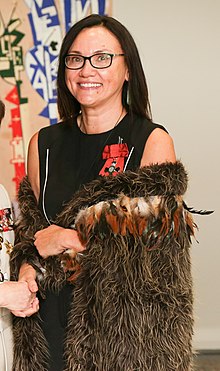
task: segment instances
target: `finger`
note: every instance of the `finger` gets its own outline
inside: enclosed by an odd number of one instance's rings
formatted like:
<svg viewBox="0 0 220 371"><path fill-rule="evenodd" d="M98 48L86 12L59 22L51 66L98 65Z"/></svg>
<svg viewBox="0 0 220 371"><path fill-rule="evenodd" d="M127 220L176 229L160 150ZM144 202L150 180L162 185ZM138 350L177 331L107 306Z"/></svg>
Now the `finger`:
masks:
<svg viewBox="0 0 220 371"><path fill-rule="evenodd" d="M41 235L41 230L37 231L34 235L35 240L40 233Z"/></svg>
<svg viewBox="0 0 220 371"><path fill-rule="evenodd" d="M29 290L33 293L36 293L38 290L38 286L36 281L32 279L27 281Z"/></svg>
<svg viewBox="0 0 220 371"><path fill-rule="evenodd" d="M29 317L36 313L39 309L39 307L37 310L37 307L32 307L30 308L19 312L17 312L21 314L18 316L25 318L25 317Z"/></svg>
<svg viewBox="0 0 220 371"><path fill-rule="evenodd" d="M32 307L33 308L31 308L27 310L25 310L25 313L27 317L29 317L36 313L37 311L38 313L39 308L39 304L35 303L34 303Z"/></svg>
<svg viewBox="0 0 220 371"><path fill-rule="evenodd" d="M31 292L29 300L31 303L32 304L36 298L36 293L35 292Z"/></svg>
<svg viewBox="0 0 220 371"><path fill-rule="evenodd" d="M11 311L12 314L18 317L22 317L25 318L26 316L25 312L24 311L20 311L16 310L15 311Z"/></svg>
<svg viewBox="0 0 220 371"><path fill-rule="evenodd" d="M35 298L35 299L32 304L32 308L36 313L39 309L39 302L38 298Z"/></svg>

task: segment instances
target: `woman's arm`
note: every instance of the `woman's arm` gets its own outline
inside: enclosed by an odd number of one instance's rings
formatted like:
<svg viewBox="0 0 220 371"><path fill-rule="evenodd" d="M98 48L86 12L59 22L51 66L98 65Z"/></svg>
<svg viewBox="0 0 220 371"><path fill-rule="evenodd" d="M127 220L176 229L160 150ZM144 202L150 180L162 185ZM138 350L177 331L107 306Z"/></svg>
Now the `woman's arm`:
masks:
<svg viewBox="0 0 220 371"><path fill-rule="evenodd" d="M173 141L169 134L163 130L158 128L156 128L150 135L146 143L141 161L141 167L150 165L151 164L169 162L174 162L176 161L176 157L175 152Z"/></svg>
<svg viewBox="0 0 220 371"><path fill-rule="evenodd" d="M74 230L69 229L65 229L56 225L52 225L42 230L38 231L35 235L35 241L34 243L40 255L44 258L54 255L58 255L68 249L72 249L78 252L84 250L84 246L80 243L77 232ZM31 138L29 146L28 153L27 171L29 180L34 193L37 200L39 199L40 190L39 167L38 140L38 132Z"/></svg>
<svg viewBox="0 0 220 371"><path fill-rule="evenodd" d="M38 144L38 133L37 133L35 134L34 134L30 141L28 149L27 168L27 174L33 191L38 202L39 199L40 189L39 163Z"/></svg>

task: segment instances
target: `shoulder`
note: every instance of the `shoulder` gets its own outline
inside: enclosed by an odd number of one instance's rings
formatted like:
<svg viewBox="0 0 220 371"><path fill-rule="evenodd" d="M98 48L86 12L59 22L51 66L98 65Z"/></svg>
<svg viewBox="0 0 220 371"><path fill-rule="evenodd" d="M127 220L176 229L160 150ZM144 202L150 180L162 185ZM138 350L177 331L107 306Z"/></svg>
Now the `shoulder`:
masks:
<svg viewBox="0 0 220 371"><path fill-rule="evenodd" d="M156 128L151 133L145 145L145 146L141 162L141 166L143 166L155 163L171 162L175 162L176 158L173 139L172 138L166 131L158 127Z"/></svg>
<svg viewBox="0 0 220 371"><path fill-rule="evenodd" d="M167 132L167 130L163 125L153 122L148 119L147 118L134 115L132 120L134 124L133 127L134 130L140 131L140 130L144 132L149 136L156 128L160 129L165 132Z"/></svg>
<svg viewBox="0 0 220 371"><path fill-rule="evenodd" d="M38 200L39 192L39 164L38 145L38 138L39 134L38 132L34 134L30 140L28 148L27 165L27 174L33 190L36 197Z"/></svg>
<svg viewBox="0 0 220 371"><path fill-rule="evenodd" d="M11 205L10 201L9 196L5 188L1 183L0 186L0 209L9 208L11 207Z"/></svg>
<svg viewBox="0 0 220 371"><path fill-rule="evenodd" d="M59 122L53 125L47 126L43 128L39 131L39 142L41 146L53 144L53 143L62 138L62 136L69 135L70 133L76 125L74 125L75 120L68 120L63 122Z"/></svg>
<svg viewBox="0 0 220 371"><path fill-rule="evenodd" d="M138 149L142 152L146 143L149 139L153 132L159 132L157 131L167 134L167 131L164 126L155 123L146 118L134 115L130 117L129 118L129 124L131 132L132 141L135 148L140 148Z"/></svg>
<svg viewBox="0 0 220 371"><path fill-rule="evenodd" d="M161 125L153 122L146 118L134 114L128 116L129 124L129 138L131 146L135 148L138 159L138 163L140 164L145 151L146 151L146 147L150 147L146 144L152 141L156 141L157 136L161 135L168 136L167 131L164 126ZM149 156L148 153L147 156Z"/></svg>
<svg viewBox="0 0 220 371"><path fill-rule="evenodd" d="M28 149L28 160L31 155L31 157L34 156L38 156L38 140L39 132L36 132L31 138L29 142Z"/></svg>
<svg viewBox="0 0 220 371"><path fill-rule="evenodd" d="M158 126L156 126L152 131L150 135L149 136L148 141L148 145L151 143L157 145L173 143L173 139L172 138L167 131Z"/></svg>
<svg viewBox="0 0 220 371"><path fill-rule="evenodd" d="M6 194L7 196L7 192L5 188L1 183L0 185L0 194L5 196Z"/></svg>

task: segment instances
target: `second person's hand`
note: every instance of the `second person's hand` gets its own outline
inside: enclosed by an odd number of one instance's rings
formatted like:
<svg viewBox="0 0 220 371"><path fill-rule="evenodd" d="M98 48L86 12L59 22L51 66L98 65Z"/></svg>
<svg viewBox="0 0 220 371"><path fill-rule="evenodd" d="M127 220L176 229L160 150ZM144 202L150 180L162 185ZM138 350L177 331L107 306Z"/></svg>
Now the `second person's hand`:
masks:
<svg viewBox="0 0 220 371"><path fill-rule="evenodd" d="M39 310L39 301L37 297L36 298L36 294L38 290L38 286L36 280L36 272L34 268L30 265L26 263L24 263L20 268L19 274L18 283L22 284L26 283L31 296L31 300L29 305L25 308L16 309L12 310L12 312L15 316L24 317L30 316L35 313Z"/></svg>

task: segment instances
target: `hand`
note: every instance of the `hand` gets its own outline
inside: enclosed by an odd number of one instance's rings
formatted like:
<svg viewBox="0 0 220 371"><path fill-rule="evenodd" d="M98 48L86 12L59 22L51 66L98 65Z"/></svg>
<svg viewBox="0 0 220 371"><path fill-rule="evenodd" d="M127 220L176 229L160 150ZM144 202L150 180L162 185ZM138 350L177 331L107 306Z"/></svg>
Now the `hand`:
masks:
<svg viewBox="0 0 220 371"><path fill-rule="evenodd" d="M24 317L29 317L35 313L38 312L39 308L39 299L36 297L35 297L29 308L24 310L16 310L18 311L12 310L11 312L16 316L26 318Z"/></svg>
<svg viewBox="0 0 220 371"><path fill-rule="evenodd" d="M20 267L18 281L22 282L26 282L28 285L29 290L35 295L38 290L38 288L36 280L36 270L30 265L26 263Z"/></svg>
<svg viewBox="0 0 220 371"><path fill-rule="evenodd" d="M36 296L36 292L38 291L38 287L36 281L36 272L34 268L30 265L25 263L21 266L19 274L19 282L23 283L27 283L29 291L32 293L32 297L33 299L29 307L25 309L21 310L12 310L12 313L16 316L23 317L30 316L35 313L39 310L39 301L37 297Z"/></svg>
<svg viewBox="0 0 220 371"><path fill-rule="evenodd" d="M36 238L34 243L40 255L44 258L46 258L53 255L57 255L64 252L65 250L72 249L77 252L83 251L85 248L81 243L79 239L77 231L70 229L66 229L56 225L52 225L37 232L34 237Z"/></svg>
<svg viewBox="0 0 220 371"><path fill-rule="evenodd" d="M0 287L1 306L7 308L12 311L16 311L27 310L31 308L33 303L35 300L36 294L31 292L28 287L28 286L27 282L15 282L9 281L1 284Z"/></svg>

